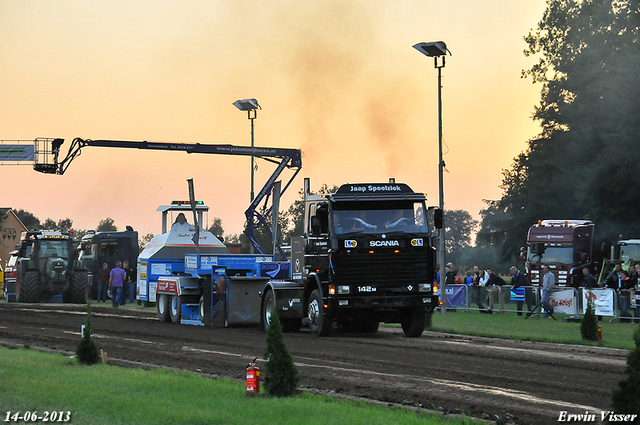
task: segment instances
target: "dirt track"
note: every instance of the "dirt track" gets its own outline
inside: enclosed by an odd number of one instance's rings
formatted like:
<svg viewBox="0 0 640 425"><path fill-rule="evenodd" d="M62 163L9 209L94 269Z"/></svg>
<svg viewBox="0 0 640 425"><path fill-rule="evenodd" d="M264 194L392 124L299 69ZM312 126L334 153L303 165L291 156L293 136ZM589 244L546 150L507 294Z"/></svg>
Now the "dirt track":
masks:
<svg viewBox="0 0 640 425"><path fill-rule="evenodd" d="M329 338L314 339L308 331L286 334L287 343L301 374L303 387L333 394L340 394L452 413L461 413L486 419L519 424L557 424L560 410L578 415L592 410L598 415L610 407L611 392L624 376L627 351L449 335L427 332L420 338L405 338L399 329L381 328L376 335L333 333ZM163 366L200 372L206 375L243 379L244 368L250 359L263 356L266 345L265 333L255 328L212 328L157 322L154 311L133 309L114 309L100 305L93 308L94 337L113 363L137 367ZM64 352L74 352L80 337L80 327L86 318L86 308L59 304L26 305L1 302L0 307L0 344L11 347L26 346Z"/></svg>

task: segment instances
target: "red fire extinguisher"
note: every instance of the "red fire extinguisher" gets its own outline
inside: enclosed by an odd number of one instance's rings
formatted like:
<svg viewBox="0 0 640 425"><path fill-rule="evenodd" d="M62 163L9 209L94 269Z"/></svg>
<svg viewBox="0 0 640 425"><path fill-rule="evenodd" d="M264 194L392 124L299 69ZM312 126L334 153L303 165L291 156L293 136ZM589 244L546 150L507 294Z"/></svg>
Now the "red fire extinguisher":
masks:
<svg viewBox="0 0 640 425"><path fill-rule="evenodd" d="M598 341L602 341L602 328L600 325L598 328Z"/></svg>
<svg viewBox="0 0 640 425"><path fill-rule="evenodd" d="M247 366L246 371L246 391L248 392L259 393L260 387L260 370L255 363L259 357L255 357Z"/></svg>

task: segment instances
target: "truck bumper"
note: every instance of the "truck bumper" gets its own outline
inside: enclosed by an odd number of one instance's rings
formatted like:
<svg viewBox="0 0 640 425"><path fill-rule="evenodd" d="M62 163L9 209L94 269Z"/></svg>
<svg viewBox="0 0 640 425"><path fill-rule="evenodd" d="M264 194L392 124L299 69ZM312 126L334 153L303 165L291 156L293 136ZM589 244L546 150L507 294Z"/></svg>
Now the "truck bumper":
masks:
<svg viewBox="0 0 640 425"><path fill-rule="evenodd" d="M417 307L422 306L427 310L433 310L438 304L438 296L431 294L403 296L377 296L341 297L332 297L328 300L331 308L338 309L363 309L374 310L400 309Z"/></svg>

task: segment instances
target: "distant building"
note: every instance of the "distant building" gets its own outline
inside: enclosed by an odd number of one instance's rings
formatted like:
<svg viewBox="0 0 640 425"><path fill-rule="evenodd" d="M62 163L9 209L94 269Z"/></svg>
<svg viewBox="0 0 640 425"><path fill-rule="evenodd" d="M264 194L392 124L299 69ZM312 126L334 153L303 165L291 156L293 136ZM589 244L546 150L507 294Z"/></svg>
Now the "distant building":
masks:
<svg viewBox="0 0 640 425"><path fill-rule="evenodd" d="M5 217L0 224L0 264L5 265L9 258L10 252L15 249L15 245L20 243L21 232L28 230L18 217L12 208L4 208L0 207L0 215Z"/></svg>

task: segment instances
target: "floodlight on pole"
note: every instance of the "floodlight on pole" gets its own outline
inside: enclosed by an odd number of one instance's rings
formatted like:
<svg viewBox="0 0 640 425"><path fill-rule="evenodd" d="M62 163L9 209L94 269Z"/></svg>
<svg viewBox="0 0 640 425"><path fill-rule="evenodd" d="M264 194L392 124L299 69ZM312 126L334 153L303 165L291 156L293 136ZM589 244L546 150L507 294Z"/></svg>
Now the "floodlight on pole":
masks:
<svg viewBox="0 0 640 425"><path fill-rule="evenodd" d="M257 109L262 109L258 102L254 97L250 99L246 99L234 101L233 105L242 111L247 111L248 117L250 121L251 133L251 147L253 151L254 145L254 121L257 117ZM255 156L251 155L251 178L250 199L251 203L254 199L254 157Z"/></svg>
<svg viewBox="0 0 640 425"><path fill-rule="evenodd" d="M254 144L254 121L257 117L257 109L262 109L255 98L248 99L238 100L232 103L237 108L242 111L247 111L247 116L250 121L251 135L251 146L252 154L250 160L250 200L252 203L255 197L254 194L254 158L253 154ZM252 243L250 246L250 252L254 254L254 247ZM249 219L253 221L253 216Z"/></svg>
<svg viewBox="0 0 640 425"><path fill-rule="evenodd" d="M445 43L441 41L435 42L424 42L418 43L413 46L418 51L426 56L434 58L434 66L438 71L437 83L438 85L438 134L439 156L438 170L439 172L439 208L444 212L443 172L445 164L444 165L442 146L442 121L441 70L445 65L445 60L447 53L451 56L451 52L447 48ZM443 216L443 222L440 231L439 253L438 253L440 276L440 291L442 303L441 313L446 315L447 303L446 294L445 251L445 230L444 213Z"/></svg>

